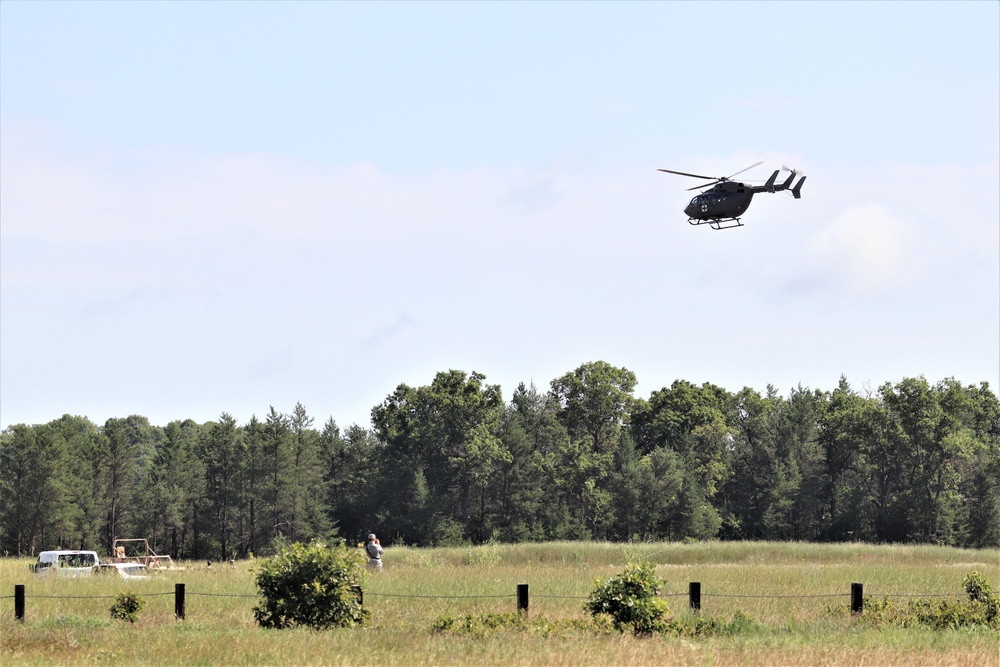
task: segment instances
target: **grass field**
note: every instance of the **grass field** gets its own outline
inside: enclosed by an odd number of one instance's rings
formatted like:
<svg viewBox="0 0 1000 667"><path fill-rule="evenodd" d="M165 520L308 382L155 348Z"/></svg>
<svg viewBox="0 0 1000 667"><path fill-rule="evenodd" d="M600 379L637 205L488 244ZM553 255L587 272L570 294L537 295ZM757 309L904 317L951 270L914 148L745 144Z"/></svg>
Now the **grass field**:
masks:
<svg viewBox="0 0 1000 667"><path fill-rule="evenodd" d="M1000 665L1000 633L983 629L873 628L843 612L848 607L851 582L863 582L867 596L963 594L962 579L975 569L1000 589L1000 550L969 550L924 546L819 545L779 543L632 544L550 543L431 549L388 548L383 573L370 575L365 585L365 605L373 614L366 628L327 631L258 629L252 617L255 592L251 561L206 569L204 562L188 562L186 570L132 583L109 577L74 579L33 578L26 560L0 560L0 655L4 664L360 665L463 665L486 664L551 665ZM727 637L679 638L675 636L631 637L592 624L562 622L589 618L583 606L596 578L614 575L629 562L650 562L667 582L664 593L672 615L686 615L688 581L702 582L702 615L729 617L741 610L760 624L748 633ZM432 630L438 617L515 611L517 584L529 583L531 619L551 619L548 629L500 630L482 635L466 635ZM140 594L146 602L135 626L109 618L114 595L126 590ZM174 582L186 583L186 620L174 620ZM14 621L14 584L26 584L26 622Z"/></svg>

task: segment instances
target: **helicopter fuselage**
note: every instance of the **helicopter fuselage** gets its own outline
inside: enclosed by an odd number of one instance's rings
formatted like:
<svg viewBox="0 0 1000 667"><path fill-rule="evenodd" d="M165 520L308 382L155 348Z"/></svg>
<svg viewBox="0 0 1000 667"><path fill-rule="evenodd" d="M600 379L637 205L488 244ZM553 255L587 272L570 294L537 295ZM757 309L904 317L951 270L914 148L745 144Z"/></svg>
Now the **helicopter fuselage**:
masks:
<svg viewBox="0 0 1000 667"><path fill-rule="evenodd" d="M744 213L750 205L756 188L737 182L724 182L716 185L709 190L699 194L694 197L684 211L692 221L714 221L736 219Z"/></svg>

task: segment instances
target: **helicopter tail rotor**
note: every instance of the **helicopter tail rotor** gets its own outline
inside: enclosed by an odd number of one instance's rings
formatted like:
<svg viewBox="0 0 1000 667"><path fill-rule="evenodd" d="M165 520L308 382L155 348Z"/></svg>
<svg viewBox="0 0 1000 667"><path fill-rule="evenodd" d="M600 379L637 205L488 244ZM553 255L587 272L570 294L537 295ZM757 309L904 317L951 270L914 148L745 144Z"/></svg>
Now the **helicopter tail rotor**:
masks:
<svg viewBox="0 0 1000 667"><path fill-rule="evenodd" d="M792 184L796 177L802 175L802 171L801 170L783 165L780 170L790 172L786 180L782 183L774 187L774 192L790 190L792 189Z"/></svg>
<svg viewBox="0 0 1000 667"><path fill-rule="evenodd" d="M782 170L790 172L790 173L786 181L779 187L775 190L786 190L791 189L792 196L796 199L801 199L801 189L806 179L806 176L802 170L783 165ZM793 181L797 176L802 176L792 188L791 186Z"/></svg>

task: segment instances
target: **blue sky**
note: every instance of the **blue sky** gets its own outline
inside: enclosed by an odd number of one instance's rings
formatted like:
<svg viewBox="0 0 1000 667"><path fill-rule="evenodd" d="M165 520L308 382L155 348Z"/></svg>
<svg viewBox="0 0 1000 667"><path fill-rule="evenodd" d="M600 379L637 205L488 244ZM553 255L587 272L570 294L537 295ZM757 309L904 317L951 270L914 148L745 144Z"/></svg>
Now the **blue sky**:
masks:
<svg viewBox="0 0 1000 667"><path fill-rule="evenodd" d="M860 390L909 376L1000 383L1000 3L32 3L4 0L0 16L0 425L45 422L70 412L97 421L138 412L158 424L189 417L204 422L227 410L241 421L302 402L316 419L368 425L368 412L401 382L421 386L449 368L481 371L509 397L519 381L539 385L597 358L635 371L641 397L679 378L724 386L833 389L842 373ZM782 194L756 197L740 229L721 232L687 225L682 211L694 183L656 168L725 176L759 160L766 163L742 176L761 180L786 163L808 174L801 201Z"/></svg>

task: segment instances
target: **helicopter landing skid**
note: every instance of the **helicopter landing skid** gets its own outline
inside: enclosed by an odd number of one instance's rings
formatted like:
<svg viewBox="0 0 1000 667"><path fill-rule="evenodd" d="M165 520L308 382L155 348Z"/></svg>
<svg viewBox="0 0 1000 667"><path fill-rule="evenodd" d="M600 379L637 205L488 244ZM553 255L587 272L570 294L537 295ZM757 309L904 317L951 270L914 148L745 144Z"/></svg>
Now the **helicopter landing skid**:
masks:
<svg viewBox="0 0 1000 667"><path fill-rule="evenodd" d="M711 228L716 230L733 228L743 226L739 218L703 219L689 218L688 222L692 225L697 225L708 224Z"/></svg>

